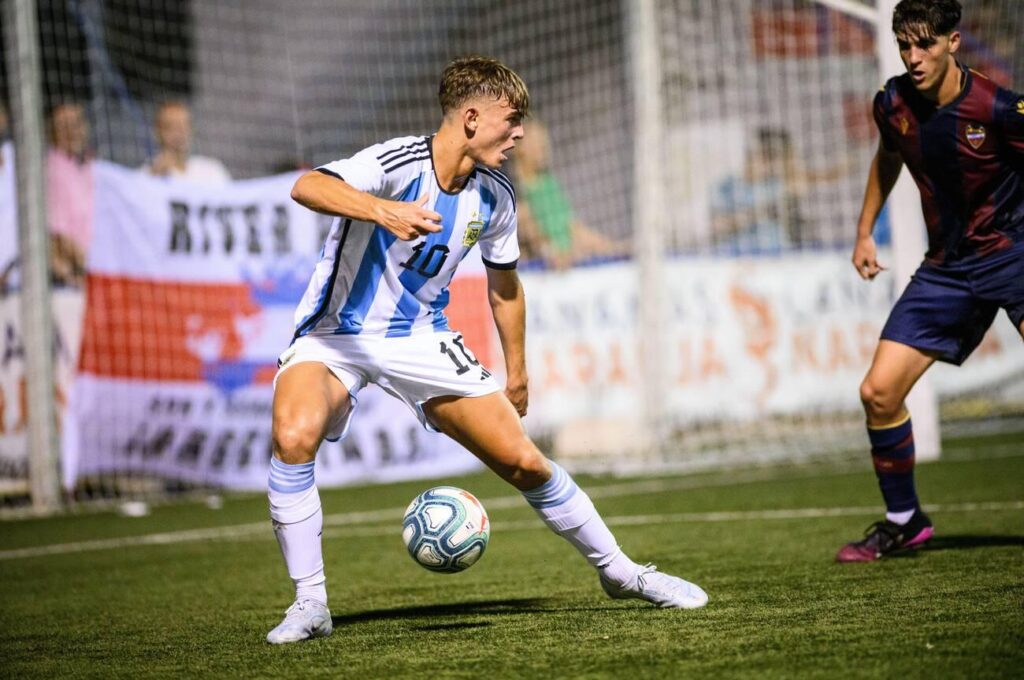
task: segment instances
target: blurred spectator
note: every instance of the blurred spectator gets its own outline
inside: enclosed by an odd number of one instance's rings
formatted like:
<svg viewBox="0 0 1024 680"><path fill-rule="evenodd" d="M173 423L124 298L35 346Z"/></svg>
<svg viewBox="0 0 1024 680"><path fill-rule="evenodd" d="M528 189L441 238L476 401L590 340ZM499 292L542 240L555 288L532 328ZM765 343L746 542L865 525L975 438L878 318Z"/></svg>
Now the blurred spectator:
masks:
<svg viewBox="0 0 1024 680"><path fill-rule="evenodd" d="M9 143L7 111L3 102L0 100L0 297L7 295L16 284L14 271L17 263L17 246L16 201L13 159L13 145Z"/></svg>
<svg viewBox="0 0 1024 680"><path fill-rule="evenodd" d="M160 149L156 155L143 169L152 175L177 178L196 183L211 185L225 184L231 180L231 176L223 164L217 159L191 154L193 135L190 110L187 105L180 101L169 101L161 104L156 111L154 130Z"/></svg>
<svg viewBox="0 0 1024 680"><path fill-rule="evenodd" d="M7 109L4 103L0 100L0 145L4 144L9 138L8 132L9 130Z"/></svg>
<svg viewBox="0 0 1024 680"><path fill-rule="evenodd" d="M971 6L969 15L965 16L961 25L962 35L962 51L960 57L962 61L1003 87L1010 88L1014 81L1014 66L1020 43L1020 36L1016 30L1013 15L1018 10L1009 3L1002 0L980 0Z"/></svg>
<svg viewBox="0 0 1024 680"><path fill-rule="evenodd" d="M842 163L824 170L810 171L805 168L795 153L789 131L777 128L762 128L757 131L753 143L748 145L742 174L727 177L715 186L711 202L712 224L716 246L731 253L757 253L776 252L814 240L803 208L803 201L814 183L837 180L849 167Z"/></svg>
<svg viewBox="0 0 1024 680"><path fill-rule="evenodd" d="M533 120L525 122L525 136L517 145L514 154L515 185L520 199L517 207L521 250L524 260L540 260L550 267L562 269L584 261L602 257L620 257L630 254L629 244L612 240L585 225L575 214L569 198L560 182L550 170L550 140L546 129L542 123Z"/></svg>
<svg viewBox="0 0 1024 680"><path fill-rule="evenodd" d="M63 102L53 107L48 118L48 128L50 147L47 157L47 207L51 239L50 256L51 276L56 284L81 285L84 279L86 253L92 238L92 221L94 198L94 179L92 161L87 145L89 130L82 104L75 102Z"/></svg>
<svg viewBox="0 0 1024 680"><path fill-rule="evenodd" d="M0 170L4 170L5 163L10 162L6 159L7 151L6 146L9 140L9 130L7 109L3 101L0 101Z"/></svg>

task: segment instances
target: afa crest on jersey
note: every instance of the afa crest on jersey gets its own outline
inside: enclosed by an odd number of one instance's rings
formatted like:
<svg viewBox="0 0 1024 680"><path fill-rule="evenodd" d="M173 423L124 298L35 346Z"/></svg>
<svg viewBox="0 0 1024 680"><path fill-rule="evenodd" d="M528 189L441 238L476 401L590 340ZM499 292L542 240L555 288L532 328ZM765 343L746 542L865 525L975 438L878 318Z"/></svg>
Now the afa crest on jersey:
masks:
<svg viewBox="0 0 1024 680"><path fill-rule="evenodd" d="M1024 115L1024 98L1017 100L1016 107L1016 112L1021 115Z"/></svg>
<svg viewBox="0 0 1024 680"><path fill-rule="evenodd" d="M479 218L479 214L477 213L472 216L472 220L467 225L463 240L463 246L470 247L474 245L478 240L483 230L484 224Z"/></svg>
<svg viewBox="0 0 1024 680"><path fill-rule="evenodd" d="M978 125L977 126L969 124L966 127L965 135L968 142L974 149L978 149L984 142L986 138L986 131L984 126Z"/></svg>

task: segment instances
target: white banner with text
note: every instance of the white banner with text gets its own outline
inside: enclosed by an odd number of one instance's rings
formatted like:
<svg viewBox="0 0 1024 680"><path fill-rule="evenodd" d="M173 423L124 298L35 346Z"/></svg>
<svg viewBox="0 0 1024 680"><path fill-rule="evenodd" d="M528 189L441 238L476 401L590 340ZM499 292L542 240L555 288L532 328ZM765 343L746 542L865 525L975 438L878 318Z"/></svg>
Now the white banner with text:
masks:
<svg viewBox="0 0 1024 680"><path fill-rule="evenodd" d="M112 473L153 475L238 489L265 489L271 446L271 400L277 357L291 343L294 309L318 260L329 221L297 205L288 197L296 174L237 182L214 188L156 178L111 164L96 163L95 237L89 255L81 355L64 434L64 482L70 488L79 480ZM372 386L361 392L352 428L344 442L324 444L317 460L317 480L324 486L458 474L479 467L475 458L448 438L425 431L408 408ZM463 290L481 286L478 273L452 284L456 308Z"/></svg>

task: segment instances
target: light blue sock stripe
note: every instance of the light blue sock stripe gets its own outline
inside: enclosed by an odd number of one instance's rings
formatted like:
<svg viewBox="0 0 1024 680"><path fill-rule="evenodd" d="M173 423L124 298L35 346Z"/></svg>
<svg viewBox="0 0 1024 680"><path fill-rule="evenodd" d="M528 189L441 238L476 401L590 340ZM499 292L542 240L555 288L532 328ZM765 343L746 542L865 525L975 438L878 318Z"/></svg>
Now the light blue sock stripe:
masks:
<svg viewBox="0 0 1024 680"><path fill-rule="evenodd" d="M283 474L272 470L269 476L280 481L292 481L296 482L305 480L309 477L311 473L295 474Z"/></svg>
<svg viewBox="0 0 1024 680"><path fill-rule="evenodd" d="M299 476L290 475L270 474L269 478L279 482L296 484L294 483L300 483L312 478L312 474L307 474Z"/></svg>
<svg viewBox="0 0 1024 680"><path fill-rule="evenodd" d="M551 463L553 471L552 477L547 483L536 489L528 491L523 494L529 504L536 509L541 509L553 507L563 504L572 498L578 491L578 487L572 478L557 464Z"/></svg>
<svg viewBox="0 0 1024 680"><path fill-rule="evenodd" d="M562 477L554 487L548 489L545 493L538 495L529 497L531 501L540 502L545 502L559 497L564 494L566 490L572 486L572 482Z"/></svg>
<svg viewBox="0 0 1024 680"><path fill-rule="evenodd" d="M302 492L314 486L314 481L312 480L299 485L283 485L272 480L268 480L268 484L269 488L277 492L291 494Z"/></svg>
<svg viewBox="0 0 1024 680"><path fill-rule="evenodd" d="M300 484L312 478L312 476L308 474L299 476L272 474L268 475L270 479L280 483L289 484Z"/></svg>
<svg viewBox="0 0 1024 680"><path fill-rule="evenodd" d="M555 464L551 462L552 472L552 477L544 484L534 489L523 492L523 495L529 499L538 500L543 500L553 495L557 495L565 485L567 480L567 476L563 469Z"/></svg>
<svg viewBox="0 0 1024 680"><path fill-rule="evenodd" d="M536 509L540 509L554 507L563 504L572 498L578 491L578 487L573 483L562 495L545 501L536 501L528 500L529 504Z"/></svg>
<svg viewBox="0 0 1024 680"><path fill-rule="evenodd" d="M272 456L270 465L271 469L277 470L288 473L296 472L309 471L313 470L315 465L315 461L299 464L287 464Z"/></svg>
<svg viewBox="0 0 1024 680"><path fill-rule="evenodd" d="M280 493L297 493L308 489L315 484L314 474L315 462L293 465L284 463L272 457L271 462L268 481L269 488Z"/></svg>
<svg viewBox="0 0 1024 680"><path fill-rule="evenodd" d="M571 481L564 469L552 463L552 476L550 480L540 487L527 492L528 495L536 500L542 500L560 494Z"/></svg>

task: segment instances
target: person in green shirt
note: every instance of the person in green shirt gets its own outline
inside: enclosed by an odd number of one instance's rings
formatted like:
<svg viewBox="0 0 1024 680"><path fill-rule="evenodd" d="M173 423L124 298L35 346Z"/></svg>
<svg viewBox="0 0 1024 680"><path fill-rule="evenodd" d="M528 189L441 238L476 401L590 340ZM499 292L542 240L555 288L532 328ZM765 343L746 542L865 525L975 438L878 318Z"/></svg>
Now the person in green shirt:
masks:
<svg viewBox="0 0 1024 680"><path fill-rule="evenodd" d="M544 124L532 119L525 124L525 135L515 150L515 183L520 199L517 209L519 224L520 246L524 259L539 260L550 267L560 270L591 259L629 256L629 244L613 240L590 228L579 219L561 182L550 170L550 139Z"/></svg>

